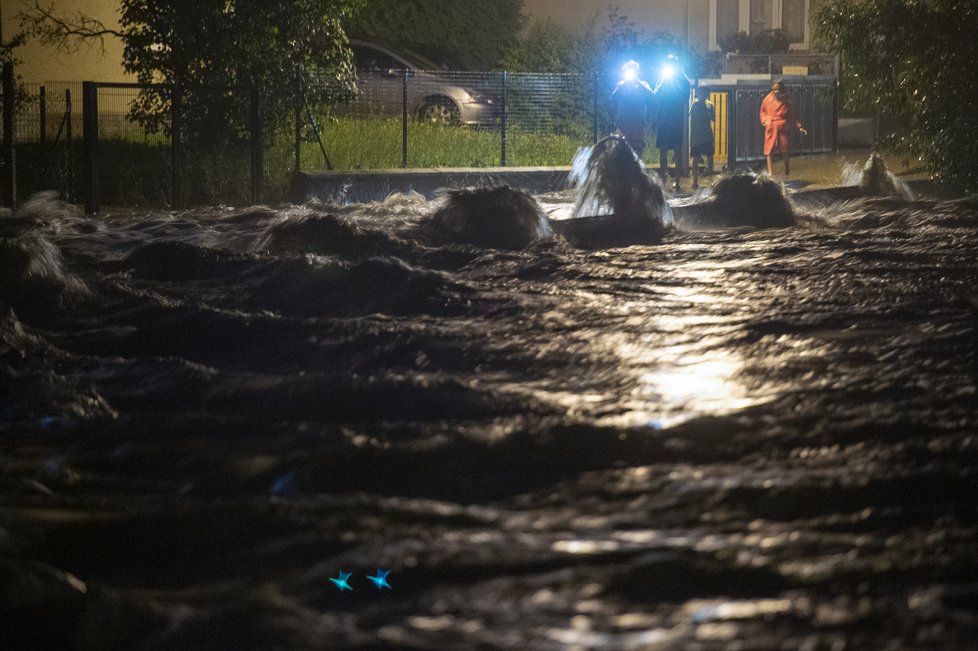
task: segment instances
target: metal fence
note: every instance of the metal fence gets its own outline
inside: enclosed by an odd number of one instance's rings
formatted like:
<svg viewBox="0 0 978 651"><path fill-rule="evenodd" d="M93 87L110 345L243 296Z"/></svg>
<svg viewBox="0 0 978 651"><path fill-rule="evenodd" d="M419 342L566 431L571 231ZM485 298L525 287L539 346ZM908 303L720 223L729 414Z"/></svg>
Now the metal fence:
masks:
<svg viewBox="0 0 978 651"><path fill-rule="evenodd" d="M531 73L487 73L403 70L360 73L355 97L335 103L330 117L316 122L328 154L322 165L346 170L367 167L471 167L567 164L567 148L572 156L574 148L593 141L596 135L610 128L607 100L595 101L611 92L600 87L598 78L569 74ZM310 77L304 80L306 92L328 97L342 95L341 88L330 77Z"/></svg>
<svg viewBox="0 0 978 651"><path fill-rule="evenodd" d="M39 189L55 187L61 190L62 195L70 199L74 197L74 183L80 149L78 136L81 84L61 83L41 85L28 83L17 86L5 83L0 98L3 107L4 118L0 125L0 133L4 143L0 154L3 182L3 203L8 206L16 202L17 195L26 196ZM8 95L13 98L13 111L6 99Z"/></svg>
<svg viewBox="0 0 978 651"><path fill-rule="evenodd" d="M795 54L791 53L773 54L736 54L728 53L723 58L722 69L725 74L765 74L773 77L786 76L821 76L839 78L840 64L839 57L835 55L815 54Z"/></svg>
<svg viewBox="0 0 978 651"><path fill-rule="evenodd" d="M291 171L301 169L376 169L406 167L471 167L568 165L577 148L615 130L611 91L615 80L593 75L496 72L489 73L390 70L361 73L355 95L350 96L328 79L309 75L296 84L294 117L286 125L269 125L262 113L263 99L259 88L232 93L250 125L237 142L205 147L181 134L180 124L191 116L178 100L164 133L149 133L129 116L133 103L144 87L135 84L51 83L24 86L16 94L16 103L3 101L4 113L13 103L17 107L10 129L10 151L16 151L17 182L22 198L40 189L55 188L71 200L83 200L93 213L102 204L179 206L219 203L242 204L284 198ZM758 120L759 104L769 86L766 80L708 87L717 109L715 160L728 168L762 159L763 131ZM834 77L801 77L785 80L809 136L794 135L794 152L801 154L834 151L837 138L837 107ZM305 101L311 95L334 97L329 109ZM13 179L12 166L3 158L4 177ZM645 160L657 162L657 151L648 146ZM14 194L7 192L2 201L9 205ZM654 142L652 121L648 143Z"/></svg>
<svg viewBox="0 0 978 651"><path fill-rule="evenodd" d="M798 119L808 132L804 137L797 131L792 131L792 153L802 155L832 152L836 150L837 136L837 107L834 80L818 80L814 81L784 83L796 112ZM759 115L761 103L770 90L767 83L750 85L746 84L716 90L724 93L727 114L726 127L726 137L732 145L726 157L731 168L738 164L763 159L764 131L760 126Z"/></svg>
<svg viewBox="0 0 978 651"><path fill-rule="evenodd" d="M368 148L383 148L382 167L488 166L564 164L574 149L614 130L614 110L610 100L612 82L596 76L525 73L441 73L423 74L394 70L361 79L358 96L337 107L337 119L323 124L324 147L337 146L336 160L322 160L325 166L345 169L367 167L359 155L368 155ZM715 159L730 167L763 159L763 131L758 118L760 102L769 90L770 79L707 86L717 109ZM837 139L837 110L835 78L830 76L790 78L785 84L808 135L793 134L793 151L798 154L811 154L835 151ZM434 121L468 126L468 130L442 131L441 139L459 143L450 154L440 149L438 159L424 148ZM495 149L476 148L470 133L474 129L495 139ZM337 142L369 143L357 152L342 151ZM349 116L355 116L358 132L352 138L346 133ZM649 147L646 160L657 161L657 152ZM329 80L313 79L310 84L330 84ZM551 150L556 158L547 160Z"/></svg>

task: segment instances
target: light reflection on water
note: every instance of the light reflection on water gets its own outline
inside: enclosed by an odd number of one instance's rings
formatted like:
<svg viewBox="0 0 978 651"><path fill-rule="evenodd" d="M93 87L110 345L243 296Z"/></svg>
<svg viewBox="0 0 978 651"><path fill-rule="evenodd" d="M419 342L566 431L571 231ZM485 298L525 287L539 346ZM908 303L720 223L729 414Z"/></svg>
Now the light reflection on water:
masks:
<svg viewBox="0 0 978 651"><path fill-rule="evenodd" d="M737 349L730 347L725 338L738 322L728 317L691 316L687 313L662 314L663 307L675 303L691 306L723 305L727 300L715 293L729 270L718 265L704 266L701 262L676 265L671 276L681 283L661 288L656 304L642 308L642 312L655 315L650 320L656 331L672 334L669 338L647 336L619 343L615 349L622 365L633 377L633 389L621 399L627 410L616 423L623 426L670 427L699 416L722 416L762 403L771 397L749 389L739 380L745 363ZM673 342L677 337L683 339L694 325L700 325L702 334L695 341ZM702 331L705 324L714 326Z"/></svg>
<svg viewBox="0 0 978 651"><path fill-rule="evenodd" d="M658 409L631 413L637 425L647 418L646 422L655 423L657 427L670 427L696 416L709 415L726 415L763 402L763 397L752 395L738 379L743 363L739 357L726 351L715 351L709 356L683 358L683 364L646 373L637 378L640 384L639 396L653 405L663 405Z"/></svg>
<svg viewBox="0 0 978 651"><path fill-rule="evenodd" d="M509 391L529 393L577 416L588 416L602 426L668 428L702 416L724 416L768 402L777 396L777 388L755 378L744 382L745 361L739 348L731 345L731 338L743 325L744 305L729 294L729 273L756 265L757 256L719 262L693 261L670 266L668 270L646 269L638 272L655 278L648 296L620 295L609 287L579 288L570 293L571 301L544 313L542 320L548 324L587 324L575 346L582 357L593 360L594 368L576 375L508 386ZM701 246L683 245L688 252L700 255ZM602 316L582 316L579 312L585 305L589 314ZM758 290L742 287L746 295Z"/></svg>
<svg viewBox="0 0 978 651"><path fill-rule="evenodd" d="M843 229L673 233L661 245L584 253L555 243L506 252L413 242L406 227L391 235L343 230L333 216L311 210L299 233L272 252L249 248L267 229L243 211L227 221L186 212L175 241L148 231L169 226L167 217L122 220L44 234L65 251L65 268L93 289L88 302L66 310L70 285L25 283L17 310L0 315L0 372L19 392L0 395L6 414L0 474L0 573L15 586L0 605L53 613L91 648L145 647L210 649L243 635L278 648L546 649L751 648L971 648L975 631L978 415L974 401L978 204L900 203L853 203L829 210ZM363 581L379 567L391 570L392 590L377 595ZM339 571L354 572L355 592L340 596L327 581ZM357 210L389 230L393 204ZM52 292L51 313L38 312L36 297Z"/></svg>

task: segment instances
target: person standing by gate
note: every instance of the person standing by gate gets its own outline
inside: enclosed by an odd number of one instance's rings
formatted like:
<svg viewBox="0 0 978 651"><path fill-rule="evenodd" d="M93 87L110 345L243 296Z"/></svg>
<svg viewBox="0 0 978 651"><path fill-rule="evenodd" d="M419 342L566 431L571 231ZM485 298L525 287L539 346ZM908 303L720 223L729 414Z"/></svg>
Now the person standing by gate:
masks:
<svg viewBox="0 0 978 651"><path fill-rule="evenodd" d="M616 106L616 122L618 131L623 135L628 143L641 161L645 142L646 117L647 107L654 96L651 86L639 77L639 64L632 59L624 64L622 71L622 78L618 83L612 94L612 98Z"/></svg>
<svg viewBox="0 0 978 651"><path fill-rule="evenodd" d="M715 119L715 106L709 99L709 91L704 87L697 87L695 95L695 99L689 109L690 127L690 147L692 159L692 188L698 188L699 166L700 157L705 155L707 162L707 168L711 174L714 170L714 153L715 145L712 124Z"/></svg>
<svg viewBox="0 0 978 651"><path fill-rule="evenodd" d="M683 146L684 130L688 115L691 83L680 68L678 59L670 53L663 67L661 77L655 88L655 96L657 105L656 145L659 149L660 173L665 183L668 179L668 151L672 149L675 168L675 179L674 188L678 190L680 177L687 158Z"/></svg>
<svg viewBox="0 0 978 651"><path fill-rule="evenodd" d="M767 161L767 173L773 176L773 158L775 154L781 154L784 159L784 173L787 178L790 172L791 129L796 128L804 135L808 135L806 131L798 120L789 96L784 88L782 80L778 79L771 83L771 91L762 101L759 114L760 120L765 129L764 151Z"/></svg>

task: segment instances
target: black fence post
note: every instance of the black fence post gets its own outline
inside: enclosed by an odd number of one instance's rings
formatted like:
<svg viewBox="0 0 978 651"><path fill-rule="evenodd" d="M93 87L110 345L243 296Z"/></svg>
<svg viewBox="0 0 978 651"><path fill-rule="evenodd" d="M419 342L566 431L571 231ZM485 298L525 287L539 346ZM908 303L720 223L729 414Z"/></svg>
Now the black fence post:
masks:
<svg viewBox="0 0 978 651"><path fill-rule="evenodd" d="M12 63L8 62L3 65L2 72L3 118L3 150L2 154L3 164L3 178L4 194L8 201L11 209L17 206L16 170L16 145L15 122L14 118L16 109L15 100L14 67Z"/></svg>
<svg viewBox="0 0 978 651"><path fill-rule="evenodd" d="M38 155L40 168L39 171L41 189L45 188L47 175L47 117L46 94L46 88L42 85L39 90L39 150Z"/></svg>
<svg viewBox="0 0 978 651"><path fill-rule="evenodd" d="M593 74L592 86L593 102L592 118L593 120L593 143L596 144L599 139L599 118L598 114L599 102L598 94L599 88L599 74L596 69Z"/></svg>
<svg viewBox="0 0 978 651"><path fill-rule="evenodd" d="M832 111L832 132L833 152L838 154L839 148L838 141L839 111L839 80L837 76L833 81L832 94L833 92Z"/></svg>
<svg viewBox="0 0 978 651"><path fill-rule="evenodd" d="M303 89L301 68L296 67L295 90L295 97L294 116L295 122L294 145L294 171L301 171L301 137L303 97Z"/></svg>
<svg viewBox="0 0 978 651"><path fill-rule="evenodd" d="M501 136L501 151L500 164L503 168L507 165L506 158L507 130L507 80L507 71L503 71L501 79L502 81L502 91Z"/></svg>
<svg viewBox="0 0 978 651"><path fill-rule="evenodd" d="M98 127L99 123L98 108L98 87L96 83L85 81L83 85L82 97L83 103L83 178L85 198L85 212L92 215L99 211L98 155L99 151L99 140Z"/></svg>
<svg viewBox="0 0 978 651"><path fill-rule="evenodd" d="M402 168L408 167L408 71L406 68L402 70L402 114L401 118L402 126Z"/></svg>
<svg viewBox="0 0 978 651"><path fill-rule="evenodd" d="M72 129L73 125L72 100L72 96L70 88L65 88L65 112L64 119L66 139L65 142L65 163L66 167L65 190L66 199L70 201L74 201L74 163L72 155L72 140L73 136Z"/></svg>
<svg viewBox="0 0 978 651"><path fill-rule="evenodd" d="M727 168L729 172L733 172L736 166L737 156L736 151L737 143L736 124L737 112L736 89L731 87L728 91L727 114Z"/></svg>
<svg viewBox="0 0 978 651"><path fill-rule="evenodd" d="M262 124L263 120L260 89L256 86L251 89L250 131L251 149L251 184L252 204L261 203L263 176L263 157Z"/></svg>
<svg viewBox="0 0 978 651"><path fill-rule="evenodd" d="M171 175L172 193L171 204L174 209L180 207L181 187L182 127L182 95L180 87L175 84L171 86Z"/></svg>

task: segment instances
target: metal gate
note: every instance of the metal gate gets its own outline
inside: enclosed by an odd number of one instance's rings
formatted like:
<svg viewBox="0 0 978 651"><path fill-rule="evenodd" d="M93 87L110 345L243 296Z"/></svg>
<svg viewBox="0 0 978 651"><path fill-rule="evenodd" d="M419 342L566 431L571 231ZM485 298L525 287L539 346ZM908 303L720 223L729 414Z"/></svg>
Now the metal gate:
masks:
<svg viewBox="0 0 978 651"><path fill-rule="evenodd" d="M835 125L836 121L834 83L793 83L786 80L785 85L793 103L797 118L809 133L803 137L797 130L792 130L791 145L793 154L805 154L828 153L836 150ZM734 108L730 122L734 136L735 148L730 158L733 163L745 162L764 159L764 130L759 121L760 106L764 98L769 92L769 85L759 86L740 86L732 90Z"/></svg>
<svg viewBox="0 0 978 651"><path fill-rule="evenodd" d="M130 118L130 108L145 85L124 83L84 82L82 92L83 155L81 192L84 199L85 211L90 214L99 212L103 193L125 199L127 203L178 204L176 176L177 140L163 133L151 134Z"/></svg>

